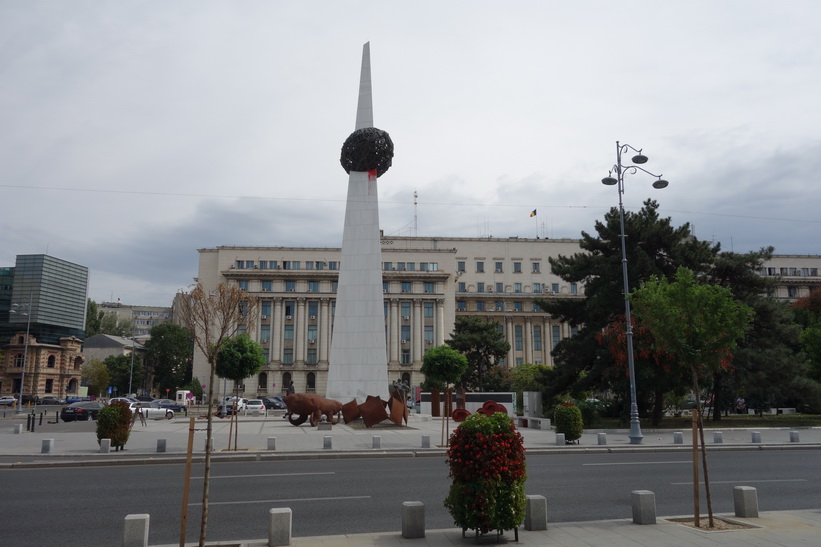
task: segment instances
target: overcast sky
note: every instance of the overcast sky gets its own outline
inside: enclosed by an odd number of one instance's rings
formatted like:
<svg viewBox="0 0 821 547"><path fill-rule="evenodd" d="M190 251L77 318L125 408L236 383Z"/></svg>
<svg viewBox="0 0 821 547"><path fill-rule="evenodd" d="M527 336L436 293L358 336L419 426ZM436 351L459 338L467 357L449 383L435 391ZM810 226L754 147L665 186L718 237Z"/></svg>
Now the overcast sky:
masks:
<svg viewBox="0 0 821 547"><path fill-rule="evenodd" d="M821 254L818 178L821 170L821 4L817 1L632 1L608 2L498 1L144 1L140 2L0 0L0 266L13 266L17 254L45 253L90 267L92 300L169 306L176 291L191 284L197 273L198 249L229 245L340 246L348 177L339 164L339 148L354 128L362 45L370 40L376 126L389 132L396 148L392 169L379 180L381 226L387 235L413 235L414 191L418 192L417 236L578 237L618 202L617 190L599 183L616 161L615 140L641 148L651 159L645 167L671 181L667 190L653 190L653 178L642 173L626 177L625 207L634 211L650 196L677 225L690 221L698 238L719 241L723 249L744 252L772 244L779 254Z"/></svg>

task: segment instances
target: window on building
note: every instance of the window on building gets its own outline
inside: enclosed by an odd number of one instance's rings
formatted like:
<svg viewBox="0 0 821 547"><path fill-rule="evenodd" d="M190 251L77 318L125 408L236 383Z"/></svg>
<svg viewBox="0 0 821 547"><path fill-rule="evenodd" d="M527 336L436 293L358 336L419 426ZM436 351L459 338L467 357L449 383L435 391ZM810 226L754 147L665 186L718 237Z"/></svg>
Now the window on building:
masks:
<svg viewBox="0 0 821 547"><path fill-rule="evenodd" d="M533 283L533 293L538 294L540 294L542 291L542 287L541 283L536 282L538 283Z"/></svg>
<svg viewBox="0 0 821 547"><path fill-rule="evenodd" d="M533 347L534 351L542 351L542 330L541 326L535 325L533 327Z"/></svg>
<svg viewBox="0 0 821 547"><path fill-rule="evenodd" d="M435 291L435 283L431 282L424 282L423 287L425 293L430 294L434 293Z"/></svg>
<svg viewBox="0 0 821 547"><path fill-rule="evenodd" d="M314 372L309 372L306 376L306 391L310 393L315 392L316 386L316 376Z"/></svg>
<svg viewBox="0 0 821 547"><path fill-rule="evenodd" d="M294 270L300 270L301 268L301 261L292 261L291 264L291 269Z"/></svg>
<svg viewBox="0 0 821 547"><path fill-rule="evenodd" d="M484 273L484 262L482 261L477 261L476 264L476 272L479 273Z"/></svg>
<svg viewBox="0 0 821 547"><path fill-rule="evenodd" d="M270 339L271 327L270 323L262 323L260 330L260 342L268 342Z"/></svg>
<svg viewBox="0 0 821 547"><path fill-rule="evenodd" d="M336 261L329 261L328 264L328 268L331 270L338 270L339 268L339 263Z"/></svg>
<svg viewBox="0 0 821 547"><path fill-rule="evenodd" d="M296 310L294 301L285 301L284 304L285 315L293 317L295 314L295 310Z"/></svg>
<svg viewBox="0 0 821 547"><path fill-rule="evenodd" d="M796 298L798 293L797 287L791 286L787 286L788 292L788 297L791 298Z"/></svg>
<svg viewBox="0 0 821 547"><path fill-rule="evenodd" d="M283 391L292 385L292 377L291 373L287 372L285 372L282 376L282 383Z"/></svg>
<svg viewBox="0 0 821 547"><path fill-rule="evenodd" d="M401 352L401 364L411 364L411 354L410 349L402 349Z"/></svg>
<svg viewBox="0 0 821 547"><path fill-rule="evenodd" d="M532 273L540 273L540 263L538 262L532 262Z"/></svg>
<svg viewBox="0 0 821 547"><path fill-rule="evenodd" d="M503 262L497 262L499 261L495 262L495 272L498 273L502 273L503 271Z"/></svg>
<svg viewBox="0 0 821 547"><path fill-rule="evenodd" d="M308 284L308 292L319 292L319 281L309 281Z"/></svg>
<svg viewBox="0 0 821 547"><path fill-rule="evenodd" d="M318 326L315 324L311 324L307 326L307 338L309 342L313 341L315 343L318 338L317 334L318 332Z"/></svg>
<svg viewBox="0 0 821 547"><path fill-rule="evenodd" d="M434 262L430 262L432 263L428 263L428 271L438 271L438 263Z"/></svg>
<svg viewBox="0 0 821 547"><path fill-rule="evenodd" d="M294 338L294 325L292 324L287 324L285 325L284 326L284 340L293 340Z"/></svg>
<svg viewBox="0 0 821 547"><path fill-rule="evenodd" d="M514 302L514 311L520 312L523 311L523 303L521 302Z"/></svg>
<svg viewBox="0 0 821 547"><path fill-rule="evenodd" d="M244 269L245 267L245 261L243 260L236 260L234 266L237 269Z"/></svg>
<svg viewBox="0 0 821 547"><path fill-rule="evenodd" d="M248 280L239 280L238 283L238 287L239 289L244 291L248 291L248 288L249 284Z"/></svg>
<svg viewBox="0 0 821 547"><path fill-rule="evenodd" d="M499 312L503 312L504 310L504 303L501 301L496 301L495 304L495 311Z"/></svg>
<svg viewBox="0 0 821 547"><path fill-rule="evenodd" d="M391 262L383 262L383 271L392 271L393 269L393 263Z"/></svg>
<svg viewBox="0 0 821 547"><path fill-rule="evenodd" d="M410 293L411 291L411 282L407 282L403 281L402 283L401 281L401 292L404 293Z"/></svg>
<svg viewBox="0 0 821 547"><path fill-rule="evenodd" d="M476 304L476 311L485 311L485 305L484 301L477 301Z"/></svg>
<svg viewBox="0 0 821 547"><path fill-rule="evenodd" d="M556 345L559 343L560 339L560 327L555 325L551 327L552 331L552 348L555 349Z"/></svg>
<svg viewBox="0 0 821 547"><path fill-rule="evenodd" d="M477 292L481 293L485 292L485 283L483 282L478 282L477 285Z"/></svg>
<svg viewBox="0 0 821 547"><path fill-rule="evenodd" d="M314 268L315 262L313 261L306 261L306 270L313 270Z"/></svg>
<svg viewBox="0 0 821 547"><path fill-rule="evenodd" d="M464 282L458 282L457 289L458 292L466 292L466 283Z"/></svg>
<svg viewBox="0 0 821 547"><path fill-rule="evenodd" d="M431 325L426 325L424 328L424 339L425 343L429 345L433 343L434 339L434 333L433 326Z"/></svg>
<svg viewBox="0 0 821 547"><path fill-rule="evenodd" d="M467 307L465 301L457 301L456 303L456 307L457 311L466 311Z"/></svg>
<svg viewBox="0 0 821 547"><path fill-rule="evenodd" d="M260 391L266 392L268 387L268 373L263 372L258 375L257 384Z"/></svg>
<svg viewBox="0 0 821 547"><path fill-rule="evenodd" d="M267 292L268 292L272 291L272 288L273 284L271 280L263 280L262 283L262 291Z"/></svg>
<svg viewBox="0 0 821 547"><path fill-rule="evenodd" d="M53 391L53 379L46 379L45 382L45 393L52 393Z"/></svg>
<svg viewBox="0 0 821 547"><path fill-rule="evenodd" d="M401 340L405 343L410 343L411 337L411 333L410 326L408 325L403 325L400 330L401 334Z"/></svg>
<svg viewBox="0 0 821 547"><path fill-rule="evenodd" d="M514 325L514 345L515 351L523 351L523 327L520 325Z"/></svg>
<svg viewBox="0 0 821 547"><path fill-rule="evenodd" d="M457 272L465 272L465 261L458 261L457 264Z"/></svg>
<svg viewBox="0 0 821 547"><path fill-rule="evenodd" d="M310 365L315 365L318 363L317 354L317 348L308 348L306 355L306 363Z"/></svg>
<svg viewBox="0 0 821 547"><path fill-rule="evenodd" d="M402 318L407 317L409 318L411 314L411 303L409 302L401 302L400 305L401 315L404 317Z"/></svg>
<svg viewBox="0 0 821 547"><path fill-rule="evenodd" d="M389 291L389 282L383 282L383 293L388 293Z"/></svg>
<svg viewBox="0 0 821 547"><path fill-rule="evenodd" d="M423 305L423 309L424 317L429 318L433 318L434 316L434 303L432 302L425 302Z"/></svg>
<svg viewBox="0 0 821 547"><path fill-rule="evenodd" d="M540 307L537 303L534 302L533 304L533 308L532 308L534 312L540 312L542 311Z"/></svg>
<svg viewBox="0 0 821 547"><path fill-rule="evenodd" d="M47 360L47 368L55 368L56 361L56 357L53 355L49 355L48 359Z"/></svg>
<svg viewBox="0 0 821 547"><path fill-rule="evenodd" d="M254 269L255 265L254 261L252 260L247 260L245 263L245 268L248 269Z"/></svg>
<svg viewBox="0 0 821 547"><path fill-rule="evenodd" d="M24 355L21 353L15 355L15 367L23 368L24 364Z"/></svg>
<svg viewBox="0 0 821 547"><path fill-rule="evenodd" d="M282 363L285 364L293 364L294 362L293 348L285 348L283 351L283 356Z"/></svg>
<svg viewBox="0 0 821 547"><path fill-rule="evenodd" d="M332 284L332 291L333 293L337 293L338 289L338 283L337 281L333 281Z"/></svg>
<svg viewBox="0 0 821 547"><path fill-rule="evenodd" d="M557 283L552 283L551 286L551 292L557 294L559 293L559 284Z"/></svg>
<svg viewBox="0 0 821 547"><path fill-rule="evenodd" d="M514 273L521 273L522 270L521 266L521 262L515 262L513 263L514 269Z"/></svg>
<svg viewBox="0 0 821 547"><path fill-rule="evenodd" d="M578 327L574 326L571 326L570 331L570 336L572 337L577 335L578 333Z"/></svg>
<svg viewBox="0 0 821 547"><path fill-rule="evenodd" d="M397 262L396 265L396 270L399 271L406 271L405 262Z"/></svg>
<svg viewBox="0 0 821 547"><path fill-rule="evenodd" d="M495 283L495 291L498 293L504 293L504 284L500 282L496 282L498 283Z"/></svg>
<svg viewBox="0 0 821 547"><path fill-rule="evenodd" d="M816 277L818 276L818 268L810 268L809 271L809 276Z"/></svg>
<svg viewBox="0 0 821 547"><path fill-rule="evenodd" d="M267 317L271 315L271 301L269 300L263 300L261 304L261 314L267 318Z"/></svg>
<svg viewBox="0 0 821 547"><path fill-rule="evenodd" d="M318 308L319 304L318 302L314 300L315 301L309 301L307 305L309 318L314 318L314 319L318 317Z"/></svg>
<svg viewBox="0 0 821 547"><path fill-rule="evenodd" d="M515 283L514 286L514 292L517 293L521 293L522 291L522 284L520 283Z"/></svg>

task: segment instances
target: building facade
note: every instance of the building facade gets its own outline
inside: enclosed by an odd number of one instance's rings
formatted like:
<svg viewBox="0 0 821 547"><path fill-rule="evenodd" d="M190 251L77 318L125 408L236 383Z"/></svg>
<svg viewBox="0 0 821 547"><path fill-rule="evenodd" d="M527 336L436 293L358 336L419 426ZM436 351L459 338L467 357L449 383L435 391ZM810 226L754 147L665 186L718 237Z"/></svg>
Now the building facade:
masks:
<svg viewBox="0 0 821 547"><path fill-rule="evenodd" d="M103 302L98 305L98 309L108 314L114 315L117 319L131 322L132 326L132 336L136 337L141 340L145 340L150 337L150 330L155 326L165 323L171 322L171 307L143 306L121 304L120 302Z"/></svg>
<svg viewBox="0 0 821 547"><path fill-rule="evenodd" d="M581 251L576 239L381 237L383 302L387 350L385 358L389 380L402 378L412 386L420 385L422 358L427 348L443 344L451 334L458 315L478 315L498 322L512 348L504 361L509 367L524 363L552 364L551 350L559 340L573 334L570 328L539 310L533 299L583 297L583 287L566 283L550 271L549 258ZM232 283L260 298L260 322L248 331L264 347L267 365L257 377L246 379L240 390L247 395L278 395L291 380L297 392L325 392L340 255L340 248L268 247L228 247L201 249L198 280L208 292L222 282ZM208 378L208 364L197 350L194 361L194 376Z"/></svg>
<svg viewBox="0 0 821 547"><path fill-rule="evenodd" d="M62 397L79 392L82 365L81 342L84 335L87 300L88 271L86 267L43 254L31 255L18 255L14 267L0 268L0 344L3 354L0 376L0 395L20 394L22 381L24 395L53 395Z"/></svg>

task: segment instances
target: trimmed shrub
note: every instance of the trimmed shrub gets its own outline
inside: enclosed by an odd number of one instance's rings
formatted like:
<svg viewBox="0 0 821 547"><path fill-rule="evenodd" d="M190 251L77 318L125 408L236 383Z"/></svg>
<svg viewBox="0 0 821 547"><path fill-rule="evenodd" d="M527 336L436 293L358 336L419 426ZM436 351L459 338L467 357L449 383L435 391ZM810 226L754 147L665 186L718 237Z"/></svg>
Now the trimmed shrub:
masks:
<svg viewBox="0 0 821 547"><path fill-rule="evenodd" d="M132 420L132 414L128 405L121 402L115 402L112 404L104 407L99 410L97 422L97 433L98 445L102 439L107 438L111 440L111 446L120 449L124 447L130 435Z"/></svg>
<svg viewBox="0 0 821 547"><path fill-rule="evenodd" d="M554 425L557 433L564 433L566 442L571 442L580 438L583 431L583 422L581 410L576 405L571 402L565 402L556 406L554 412Z"/></svg>
<svg viewBox="0 0 821 547"><path fill-rule="evenodd" d="M476 413L469 416L450 436L450 447L447 453L452 484L444 504L454 519L455 524L464 530L473 529L483 533L493 530L507 530L515 528L523 522L526 509L525 485L526 471L523 442L511 419L505 413L496 413L491 416Z"/></svg>

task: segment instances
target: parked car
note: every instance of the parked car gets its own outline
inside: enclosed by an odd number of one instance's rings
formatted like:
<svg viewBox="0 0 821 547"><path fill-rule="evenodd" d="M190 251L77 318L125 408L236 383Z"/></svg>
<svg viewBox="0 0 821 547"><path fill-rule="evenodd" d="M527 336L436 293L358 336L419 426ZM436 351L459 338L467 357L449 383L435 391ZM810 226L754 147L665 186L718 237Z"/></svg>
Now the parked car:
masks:
<svg viewBox="0 0 821 547"><path fill-rule="evenodd" d="M135 398L129 397L115 397L110 399L109 400L109 404L116 402L123 402L127 404L136 403L140 403L140 401Z"/></svg>
<svg viewBox="0 0 821 547"><path fill-rule="evenodd" d="M266 408L262 400L258 399L250 399L244 406L244 412L246 413L255 411L265 413L267 409Z"/></svg>
<svg viewBox="0 0 821 547"><path fill-rule="evenodd" d="M67 395L65 402L67 404L71 404L76 402L89 401L95 400L90 397L68 396Z"/></svg>
<svg viewBox="0 0 821 547"><path fill-rule="evenodd" d="M159 405L159 407L173 410L175 412L183 412L187 414L187 406L175 402L175 401L168 399L156 399L150 403Z"/></svg>
<svg viewBox="0 0 821 547"><path fill-rule="evenodd" d="M68 422L78 420L96 420L99 410L105 406L104 404L98 401L80 401L62 408L60 415L60 419L65 422Z"/></svg>
<svg viewBox="0 0 821 547"><path fill-rule="evenodd" d="M172 419L174 416L174 411L169 408L165 408L152 401L149 403L132 403L131 406L132 414L135 412L140 411L146 419Z"/></svg>
<svg viewBox="0 0 821 547"><path fill-rule="evenodd" d="M24 405L29 404L33 404L35 405L39 403L39 397L35 395L27 394L23 394L22 397L22 404Z"/></svg>
<svg viewBox="0 0 821 547"><path fill-rule="evenodd" d="M262 397L261 399L266 409L270 410L274 409L278 410L283 409L288 409L281 397L273 396L271 397Z"/></svg>
<svg viewBox="0 0 821 547"><path fill-rule="evenodd" d="M44 396L40 401L40 405L61 405L66 404L66 400L53 396Z"/></svg>
<svg viewBox="0 0 821 547"><path fill-rule="evenodd" d="M16 397L14 396L0 396L0 406L13 406L17 401Z"/></svg>
<svg viewBox="0 0 821 547"><path fill-rule="evenodd" d="M150 402L154 400L154 398L150 396L137 396L134 398L141 402Z"/></svg>

